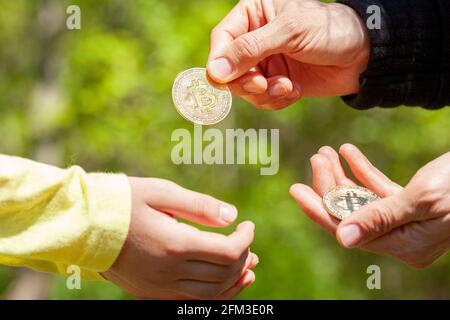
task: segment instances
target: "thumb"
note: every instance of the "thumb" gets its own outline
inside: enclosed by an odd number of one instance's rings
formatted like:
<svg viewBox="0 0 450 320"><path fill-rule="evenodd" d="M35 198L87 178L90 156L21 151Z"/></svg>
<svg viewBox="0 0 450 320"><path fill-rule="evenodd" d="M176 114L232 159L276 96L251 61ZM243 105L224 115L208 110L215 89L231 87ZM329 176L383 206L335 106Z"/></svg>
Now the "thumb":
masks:
<svg viewBox="0 0 450 320"><path fill-rule="evenodd" d="M221 227L228 226L236 220L238 213L236 207L207 195L186 189L170 181L159 179L145 179L144 183L139 187L143 190L151 190L151 192L145 191L145 195L146 203L154 209L193 222L215 227ZM131 180L135 184L141 180Z"/></svg>
<svg viewBox="0 0 450 320"><path fill-rule="evenodd" d="M355 247L360 247L368 243L373 240L382 236L403 225L413 221L415 217L414 212L410 209L410 205L401 192L393 196L382 199L367 205L363 207L359 210L340 223L336 232L337 239L341 245L348 248Z"/></svg>
<svg viewBox="0 0 450 320"><path fill-rule="evenodd" d="M218 51L211 54L207 68L209 76L215 81L221 83L228 83L240 77L259 64L263 60L269 56L274 54L283 52L284 47L286 37L278 31L281 28L277 28L278 22L275 20L253 31L244 34L236 38L229 44Z"/></svg>

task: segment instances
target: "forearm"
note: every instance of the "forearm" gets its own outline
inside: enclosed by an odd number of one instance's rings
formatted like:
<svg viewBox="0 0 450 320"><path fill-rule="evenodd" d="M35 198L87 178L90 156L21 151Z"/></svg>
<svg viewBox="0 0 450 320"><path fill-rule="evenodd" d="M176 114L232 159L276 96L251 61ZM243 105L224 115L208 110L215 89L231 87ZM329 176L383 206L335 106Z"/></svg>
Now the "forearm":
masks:
<svg viewBox="0 0 450 320"><path fill-rule="evenodd" d="M84 278L97 278L97 273L107 270L116 259L127 235L131 209L130 191L127 177L120 175L96 174L86 174L80 167L73 167L65 170L19 158L0 155L0 264L30 267L44 272L65 273L68 265L76 265L80 267Z"/></svg>
<svg viewBox="0 0 450 320"><path fill-rule="evenodd" d="M383 0L339 0L338 2L348 5L357 11L365 22L373 15L373 11L367 12L368 6L377 5L381 10L381 24L380 29L369 29L371 44L371 51L370 60L366 70L360 77L361 86L358 94L344 97L345 102L358 109L364 109L376 106L387 107L392 107L400 105L421 106L432 109L439 108L450 104L450 3L446 0L405 0L401 1Z"/></svg>

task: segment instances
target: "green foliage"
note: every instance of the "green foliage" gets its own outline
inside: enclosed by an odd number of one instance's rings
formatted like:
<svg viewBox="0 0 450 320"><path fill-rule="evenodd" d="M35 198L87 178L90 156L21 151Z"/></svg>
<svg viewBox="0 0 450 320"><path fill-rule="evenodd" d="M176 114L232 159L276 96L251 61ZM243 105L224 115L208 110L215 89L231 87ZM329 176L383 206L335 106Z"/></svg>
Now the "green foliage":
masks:
<svg viewBox="0 0 450 320"><path fill-rule="evenodd" d="M240 212L240 220L250 219L256 223L256 239L253 249L260 257L256 283L242 294L241 298L280 299L450 298L449 282L450 258L442 258L429 270L419 271L410 269L391 259L359 251L341 249L333 239L308 219L288 194L289 187L293 182L310 181L309 159L322 144L336 147L350 141L362 148L378 167L395 181L405 184L422 165L450 149L450 108L432 112L416 108L378 109L362 112L347 107L338 99L306 99L283 111L273 112L256 110L243 101L236 98L231 115L217 128L280 128L281 147L280 172L277 176L261 177L256 166L175 166L170 159L172 130L182 127L193 130L192 125L183 120L172 107L171 86L177 74L188 67L205 66L209 45L209 32L231 8L234 2L230 0L150 0L58 1L0 0L0 152L33 158L41 143L50 143L62 157L62 166L78 164L90 171L120 171L132 175L161 177L173 180L188 188L207 193L236 205ZM50 299L127 298L126 294L109 284L83 282L83 291L67 291L63 278L55 278L49 295ZM54 3L62 15L60 32L43 44L37 13L48 3ZM56 109L36 111L31 102L41 84L52 83L59 92ZM70 4L78 4L82 11L82 30L65 30L65 8ZM383 271L382 291L369 291L366 287L366 268L372 264L380 265ZM0 268L0 293L12 280L12 269ZM42 65L51 65L52 75L49 80L42 71Z"/></svg>

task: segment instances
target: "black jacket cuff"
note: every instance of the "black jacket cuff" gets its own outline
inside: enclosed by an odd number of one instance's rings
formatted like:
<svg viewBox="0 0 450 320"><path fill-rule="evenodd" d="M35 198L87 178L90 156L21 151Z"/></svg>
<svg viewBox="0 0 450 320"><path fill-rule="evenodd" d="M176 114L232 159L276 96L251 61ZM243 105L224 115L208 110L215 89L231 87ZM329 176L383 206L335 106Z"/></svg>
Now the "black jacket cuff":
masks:
<svg viewBox="0 0 450 320"><path fill-rule="evenodd" d="M450 1L446 0L340 0L336 2L350 6L366 21L372 16L372 12L368 13L368 7L374 5L380 8L380 17L381 25L379 29L369 29L371 44L371 54L367 69L360 77L361 88L359 94L343 97L344 101L351 106L358 109L367 109L375 106L386 107L393 107L401 105L418 106L433 109L442 107L450 103Z"/></svg>

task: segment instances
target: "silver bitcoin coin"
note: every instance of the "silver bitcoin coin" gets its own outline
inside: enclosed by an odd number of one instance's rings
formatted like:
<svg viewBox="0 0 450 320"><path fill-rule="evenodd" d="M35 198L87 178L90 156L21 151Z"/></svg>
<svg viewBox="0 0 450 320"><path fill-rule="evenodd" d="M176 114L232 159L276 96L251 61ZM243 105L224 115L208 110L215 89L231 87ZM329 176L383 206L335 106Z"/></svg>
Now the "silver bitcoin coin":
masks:
<svg viewBox="0 0 450 320"><path fill-rule="evenodd" d="M323 197L323 204L328 213L341 220L344 219L363 206L380 199L378 195L371 191L365 188L357 186L342 186L337 186L327 191Z"/></svg>
<svg viewBox="0 0 450 320"><path fill-rule="evenodd" d="M232 94L227 86L214 83L207 77L206 69L202 68L194 68L185 71L178 76L173 84L172 95L174 104L178 112L186 119L196 124L205 125L212 125L220 122L227 116L231 109L232 103Z"/></svg>

